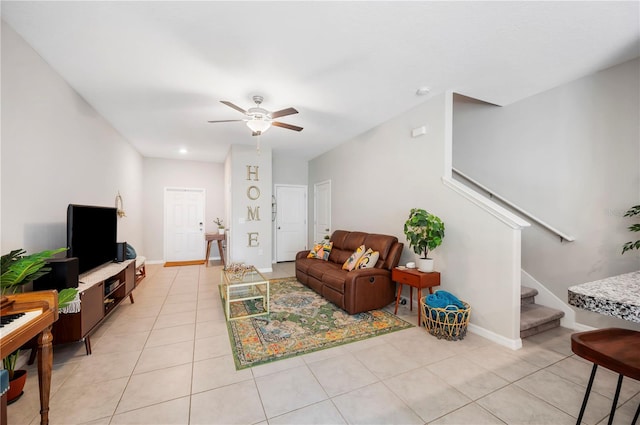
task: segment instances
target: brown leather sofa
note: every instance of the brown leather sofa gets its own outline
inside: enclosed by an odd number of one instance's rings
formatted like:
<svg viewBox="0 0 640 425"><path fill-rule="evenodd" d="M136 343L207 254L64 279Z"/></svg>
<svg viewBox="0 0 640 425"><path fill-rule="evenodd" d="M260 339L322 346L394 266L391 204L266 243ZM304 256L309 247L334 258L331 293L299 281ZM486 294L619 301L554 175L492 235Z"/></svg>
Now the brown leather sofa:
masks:
<svg viewBox="0 0 640 425"><path fill-rule="evenodd" d="M330 241L334 243L328 261L315 258L307 258L309 251L303 251L296 254L296 279L350 314L354 314L384 307L395 300L395 284L391 279L391 271L398 263L402 252L403 244L394 236L337 230L333 234ZM341 269L344 263L357 248L362 245L379 252L380 256L375 266L371 268L348 271Z"/></svg>

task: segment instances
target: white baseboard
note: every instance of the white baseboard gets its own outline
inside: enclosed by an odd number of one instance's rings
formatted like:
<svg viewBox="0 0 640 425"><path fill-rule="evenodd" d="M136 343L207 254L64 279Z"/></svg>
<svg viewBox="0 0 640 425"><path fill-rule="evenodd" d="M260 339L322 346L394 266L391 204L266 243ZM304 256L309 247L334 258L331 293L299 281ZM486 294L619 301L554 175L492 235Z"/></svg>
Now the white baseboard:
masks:
<svg viewBox="0 0 640 425"><path fill-rule="evenodd" d="M566 326L576 331L581 332L589 331L597 329L598 328L596 328L586 325L580 323L574 322L572 327Z"/></svg>
<svg viewBox="0 0 640 425"><path fill-rule="evenodd" d="M513 350L517 350L522 348L522 341L520 338L514 339L507 338L479 326L469 323L468 330L497 344L504 346Z"/></svg>
<svg viewBox="0 0 640 425"><path fill-rule="evenodd" d="M163 264L167 262L164 260L146 260L145 263L149 265L150 264ZM214 261L221 260L221 257L219 256L215 257L210 257L209 259L210 261Z"/></svg>

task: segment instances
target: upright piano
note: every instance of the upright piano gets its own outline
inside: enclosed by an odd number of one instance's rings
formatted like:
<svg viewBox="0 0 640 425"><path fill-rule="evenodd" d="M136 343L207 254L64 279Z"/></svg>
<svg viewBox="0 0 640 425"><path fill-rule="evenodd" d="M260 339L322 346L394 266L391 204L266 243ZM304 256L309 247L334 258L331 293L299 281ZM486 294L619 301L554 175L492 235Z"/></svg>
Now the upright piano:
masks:
<svg viewBox="0 0 640 425"><path fill-rule="evenodd" d="M58 293L54 290L30 292L3 296L0 302L0 315L2 316L25 313L22 317L0 328L0 355L4 358L37 336L38 344L38 373L40 393L41 415L41 424L48 424L49 401L52 369L53 365L52 335L51 330L53 324L58 318Z"/></svg>

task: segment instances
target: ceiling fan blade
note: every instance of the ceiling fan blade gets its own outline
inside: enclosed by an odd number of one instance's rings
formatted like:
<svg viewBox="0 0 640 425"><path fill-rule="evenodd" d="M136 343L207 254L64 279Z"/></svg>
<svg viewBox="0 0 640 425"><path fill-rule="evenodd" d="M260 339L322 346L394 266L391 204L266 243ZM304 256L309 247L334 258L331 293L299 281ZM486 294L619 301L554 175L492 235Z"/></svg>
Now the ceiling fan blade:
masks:
<svg viewBox="0 0 640 425"><path fill-rule="evenodd" d="M275 121L274 120L271 124L274 126L278 126L279 127L296 131L301 131L304 129L301 127L284 123Z"/></svg>
<svg viewBox="0 0 640 425"><path fill-rule="evenodd" d="M281 109L283 110L273 112L270 114L272 119L278 118L284 116L296 114L299 112L294 108L290 107L291 108Z"/></svg>
<svg viewBox="0 0 640 425"><path fill-rule="evenodd" d="M215 123L230 122L239 122L244 120L238 119L234 120L212 120L207 122L211 123Z"/></svg>
<svg viewBox="0 0 640 425"><path fill-rule="evenodd" d="M222 101L220 102L244 114L247 114L247 111L246 111L240 107L228 101Z"/></svg>

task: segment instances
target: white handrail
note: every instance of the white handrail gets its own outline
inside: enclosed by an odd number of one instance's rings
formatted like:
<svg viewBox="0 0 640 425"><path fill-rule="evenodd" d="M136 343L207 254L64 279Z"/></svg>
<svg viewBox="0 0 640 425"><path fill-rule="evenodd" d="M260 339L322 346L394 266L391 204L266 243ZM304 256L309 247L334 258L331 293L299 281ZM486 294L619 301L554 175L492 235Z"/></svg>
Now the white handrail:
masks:
<svg viewBox="0 0 640 425"><path fill-rule="evenodd" d="M453 172L487 193L490 198L494 198L524 216L528 219L535 222L542 227L560 237L560 242L566 241L571 242L575 241L574 237L568 235L560 231L538 218L520 208L496 193L492 190L473 179L455 168L451 168Z"/></svg>

